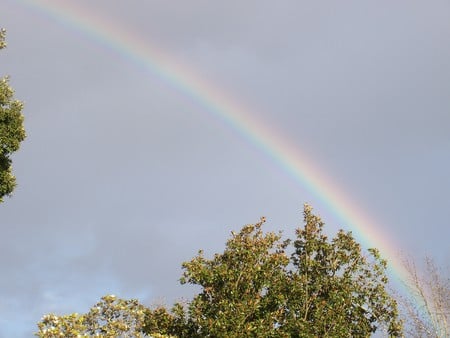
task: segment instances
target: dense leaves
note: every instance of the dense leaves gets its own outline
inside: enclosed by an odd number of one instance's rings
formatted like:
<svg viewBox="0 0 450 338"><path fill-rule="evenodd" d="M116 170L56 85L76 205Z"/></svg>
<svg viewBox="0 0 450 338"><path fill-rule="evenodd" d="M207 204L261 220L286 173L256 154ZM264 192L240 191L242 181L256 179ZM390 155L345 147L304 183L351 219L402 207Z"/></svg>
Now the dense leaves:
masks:
<svg viewBox="0 0 450 338"><path fill-rule="evenodd" d="M72 336L72 331L79 335L96 334L106 337L113 333L122 336L141 336L145 334L151 337L256 337L367 337L381 330L396 338L402 335L402 326L398 318L396 301L386 292L387 279L385 273L386 263L375 249L369 250L365 255L350 233L340 231L330 241L323 232L324 225L319 217L313 214L310 206L306 205L304 209L304 226L297 229L295 240L283 240L280 233L263 232L264 217L257 224L244 226L239 233L232 233L223 252L208 259L201 250L191 261L183 263L182 284L189 283L200 287L200 292L185 304L177 303L169 310L163 307L148 309L136 303L105 298L86 315L46 316L39 325L39 337Z"/></svg>
<svg viewBox="0 0 450 338"><path fill-rule="evenodd" d="M264 218L258 224L245 226L238 234L232 232L232 237L227 243L225 251L221 254L216 254L212 260L205 259L201 251L192 261L183 264L184 272L181 282L195 284L202 286L202 292L194 298L188 306L188 325L191 329L190 335L201 337L231 337L280 336L277 324L285 311L286 298L282 291L286 281L285 269L289 263L285 250L287 242L281 242L281 235L272 233L264 234L261 228Z"/></svg>
<svg viewBox="0 0 450 338"><path fill-rule="evenodd" d="M356 242L350 233L346 233L341 230L330 242L322 231L324 225L318 216L312 215L312 210L309 206L305 206L304 213L305 228L297 229L297 238L294 243L295 252L291 257L293 268L287 272L286 294L288 295L286 305L287 310L282 322L284 330L289 336L304 337L365 337L375 332L382 324L392 336L397 336L401 335L401 326L397 318L397 310L396 303L389 295L386 290L387 278L385 274L386 262L381 259L377 250L371 249L368 256L363 255L360 245Z"/></svg>
<svg viewBox="0 0 450 338"><path fill-rule="evenodd" d="M112 295L102 297L100 302L93 306L87 314L74 314L63 316L57 316L53 314L44 316L38 326L39 330L37 336L43 338L67 337L67 338L88 337L94 336L111 338L116 337L144 337L142 331L147 309L136 300L126 300L120 299Z"/></svg>
<svg viewBox="0 0 450 338"><path fill-rule="evenodd" d="M22 102L14 99L14 92L9 85L8 77L4 77L0 79L0 202L3 202L3 197L11 194L15 187L16 183L14 175L12 173L11 160L10 155L19 149L20 143L25 139L25 131L23 125L23 116L22 114L23 106ZM0 30L0 49L6 47L4 30Z"/></svg>
<svg viewBox="0 0 450 338"><path fill-rule="evenodd" d="M217 254L211 259L206 259L202 252L189 262L183 264L184 272L181 282L202 286L202 290L186 307L186 326L191 337L367 337L382 327L393 336L401 336L401 325L398 319L396 302L390 297L385 288L387 281L385 273L386 263L374 249L369 251L367 256L363 255L360 245L355 241L351 234L340 231L330 242L323 232L324 225L319 217L313 214L310 206L306 205L304 209L304 226L297 229L295 241L282 241L280 234L264 233L261 228L265 219L254 225L247 225L237 234L233 233L222 254Z"/></svg>

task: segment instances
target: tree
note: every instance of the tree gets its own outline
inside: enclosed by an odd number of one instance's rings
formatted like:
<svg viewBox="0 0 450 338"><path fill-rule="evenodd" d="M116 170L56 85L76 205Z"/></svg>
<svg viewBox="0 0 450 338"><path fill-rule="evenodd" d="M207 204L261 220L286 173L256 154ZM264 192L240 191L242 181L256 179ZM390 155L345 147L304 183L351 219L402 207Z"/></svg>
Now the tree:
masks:
<svg viewBox="0 0 450 338"><path fill-rule="evenodd" d="M341 231L330 242L323 233L323 224L319 217L314 215L310 206L304 205L304 227L297 229L295 242L281 240L281 234L262 232L263 219L255 225L247 225L238 233L233 233L222 254L217 254L211 259L206 259L202 251L190 261L183 264L184 272L180 282L201 286L201 292L184 307L179 303L171 314L166 311L158 313L160 320L150 311L148 320L158 324L165 323L163 332L180 337L368 337L383 326L391 336L401 336L402 328L398 315L396 302L386 291L387 278L385 274L386 263L375 249L369 250L368 255L363 255L360 246L349 233ZM151 333L158 329L158 325L148 325L147 332ZM290 248L294 253L287 255Z"/></svg>
<svg viewBox="0 0 450 338"><path fill-rule="evenodd" d="M411 290L414 297L400 297L400 303L404 314L406 331L410 337L419 338L425 337L430 338L444 338L450 336L450 276L439 269L432 259L426 258L424 262L424 269L421 274L413 259L409 258L404 260L404 265L408 274L407 287Z"/></svg>
<svg viewBox="0 0 450 338"><path fill-rule="evenodd" d="M209 260L204 257L202 251L192 260L183 264L184 272L181 283L188 283L202 286L202 292L188 304L187 325L191 337L281 337L281 330L277 326L285 311L286 295L282 292L286 282L286 268L289 263L289 259L285 251L288 241L282 241L280 234L270 233L264 234L261 228L266 219L262 218L260 222L254 225L247 225L238 233L232 233L232 237L227 242L225 251L221 254L216 254L213 259Z"/></svg>
<svg viewBox="0 0 450 338"><path fill-rule="evenodd" d="M0 202L3 202L3 197L11 194L16 186L16 180L12 173L11 158L11 154L19 149L20 143L24 140L26 135L23 125L23 117L22 113L23 107L23 102L14 99L14 91L9 85L9 77L4 77L0 79ZM0 29L0 49L6 48L5 35L5 29Z"/></svg>
<svg viewBox="0 0 450 338"><path fill-rule="evenodd" d="M38 324L39 331L35 335L42 338L51 338L62 337L66 338L89 337L95 336L108 338L121 337L143 337L142 329L144 324L147 308L134 299L128 300L120 299L113 295L103 296L100 302L93 306L88 313L79 315L75 313L73 314L62 316L51 314L44 316Z"/></svg>
<svg viewBox="0 0 450 338"><path fill-rule="evenodd" d="M88 334L100 334L105 337L110 337L109 333L125 333L138 337L145 335L152 337L215 337L219 338L260 337L366 337L383 328L391 336L398 337L402 335L402 326L398 317L396 301L387 293L386 261L373 248L365 255L350 233L341 231L330 241L323 232L323 223L319 217L313 214L310 206L304 205L304 226L297 229L295 241L281 239L283 234L263 231L264 217L256 224L244 226L238 233L232 232L223 252L216 254L209 260L201 250L191 261L183 263L182 284L189 283L200 287L200 292L184 304L177 303L169 310L164 307L144 308L134 302L132 306L119 306L117 310L108 310L117 302L106 299L100 305L96 305L87 315L46 316L39 325L39 337L76 337L75 333L82 337Z"/></svg>
<svg viewBox="0 0 450 338"><path fill-rule="evenodd" d="M336 236L330 242L322 232L324 224L318 216L312 214L312 208L305 205L304 214L304 228L297 229L297 238L294 244L295 251L291 258L294 268L288 272L286 315L282 323L290 337L366 337L378 330L381 325L385 327L391 336L401 336L401 324L398 319L397 305L395 300L388 294L386 287L388 280L385 274L387 262L381 259L377 249L369 249L367 256L362 254L361 246L355 241L351 234L340 230Z"/></svg>

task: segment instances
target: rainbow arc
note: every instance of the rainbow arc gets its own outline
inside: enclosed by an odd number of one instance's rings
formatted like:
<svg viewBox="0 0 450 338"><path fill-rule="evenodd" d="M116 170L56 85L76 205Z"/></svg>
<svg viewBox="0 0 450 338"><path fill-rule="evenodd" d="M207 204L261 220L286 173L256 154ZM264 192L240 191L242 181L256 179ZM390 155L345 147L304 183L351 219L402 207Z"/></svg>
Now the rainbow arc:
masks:
<svg viewBox="0 0 450 338"><path fill-rule="evenodd" d="M366 248L376 247L389 262L389 272L401 282L406 280L407 274L398 255L398 246L391 242L389 235L382 232L376 221L354 203L335 182L329 179L323 171L295 145L261 120L250 109L239 103L211 83L205 81L196 74L194 70L183 67L170 55L156 46L149 44L149 41L137 36L114 22L93 12L88 8L77 5L75 1L69 2L65 0L23 0L19 2L29 9L36 11L73 31L80 33L94 43L102 45L123 57L126 61L135 63L146 70L150 76L156 76L176 91L188 97L202 107L212 116L236 131L248 142L257 148L302 187L306 189L325 204L331 213L351 230L355 236Z"/></svg>

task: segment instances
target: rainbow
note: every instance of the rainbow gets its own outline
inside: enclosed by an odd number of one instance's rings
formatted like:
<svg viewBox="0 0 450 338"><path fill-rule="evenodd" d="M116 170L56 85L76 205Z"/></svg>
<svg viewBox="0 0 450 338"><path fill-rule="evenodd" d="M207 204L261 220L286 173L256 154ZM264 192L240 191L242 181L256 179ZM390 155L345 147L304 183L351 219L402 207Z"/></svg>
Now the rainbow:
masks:
<svg viewBox="0 0 450 338"><path fill-rule="evenodd" d="M377 247L383 256L389 259L389 274L396 277L398 282L406 281L407 274L398 254L398 246L389 241L390 236L382 233L373 217L364 212L345 194L343 189L330 179L296 146L275 130L271 128L247 108L210 83L205 82L194 71L180 65L179 61L173 58L162 50L118 25L76 4L76 1L58 0L20 0L19 3L30 9L46 16L73 31L80 33L99 44L120 55L125 59L136 63L178 92L204 107L207 112L234 130L273 161L297 183L306 189L325 204L330 211L344 224L351 229L355 237L366 247Z"/></svg>

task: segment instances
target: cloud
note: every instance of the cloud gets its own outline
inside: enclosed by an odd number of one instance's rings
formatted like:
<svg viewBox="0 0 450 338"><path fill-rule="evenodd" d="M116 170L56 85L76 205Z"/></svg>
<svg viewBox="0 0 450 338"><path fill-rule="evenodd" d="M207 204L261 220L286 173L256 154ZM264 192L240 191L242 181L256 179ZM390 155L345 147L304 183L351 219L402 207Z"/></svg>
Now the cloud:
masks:
<svg viewBox="0 0 450 338"><path fill-rule="evenodd" d="M10 336L26 323L28 337L34 323L46 312L86 311L104 292L170 304L176 298L188 296L193 290L178 285L182 261L190 259L200 247L211 253L221 250L230 231L267 215L270 229L284 229L290 236L300 221L300 204L312 201L316 209L328 214L327 208L311 192L296 184L278 165L245 141L240 134L212 117L206 109L128 61L72 31L10 2L0 16L8 31L9 48L1 55L3 68L10 74L18 97L25 100L28 138L13 160L19 184L14 196L1 205L0 267L5 278L0 281L1 318L8 318L0 334ZM353 197L361 208L369 210L403 247L432 251L437 255L446 255L447 185L449 134L450 48L446 39L450 23L448 4L436 1L425 4L417 1L377 2L344 1L339 4L286 1L275 6L269 1L212 3L206 0L175 4L164 1L80 1L76 2L111 20L162 48L244 106L250 107L248 113L267 123L306 153ZM325 218L330 227L346 226ZM431 230L424 236L423 223Z"/></svg>

